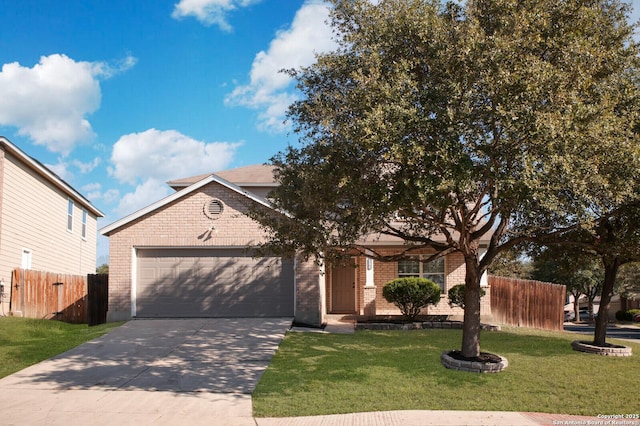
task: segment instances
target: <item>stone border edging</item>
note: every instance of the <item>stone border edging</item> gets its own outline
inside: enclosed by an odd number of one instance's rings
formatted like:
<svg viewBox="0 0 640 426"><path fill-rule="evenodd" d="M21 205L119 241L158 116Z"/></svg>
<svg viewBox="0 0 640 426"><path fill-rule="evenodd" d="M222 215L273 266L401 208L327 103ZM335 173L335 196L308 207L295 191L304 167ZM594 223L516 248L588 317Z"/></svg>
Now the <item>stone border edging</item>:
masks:
<svg viewBox="0 0 640 426"><path fill-rule="evenodd" d="M462 329L463 323L459 321L426 321L424 322L416 322L403 324L401 323L384 323L386 322L375 323L359 322L355 324L355 330L410 330L433 329ZM486 331L500 331L501 329L499 325L481 324L481 330Z"/></svg>
<svg viewBox="0 0 640 426"><path fill-rule="evenodd" d="M576 340L571 343L571 345L574 350L586 353L595 354L604 356L623 357L632 356L632 348L627 346L617 347L602 347L590 344L587 342Z"/></svg>
<svg viewBox="0 0 640 426"><path fill-rule="evenodd" d="M452 350L442 352L440 359L443 365L447 368L461 371L481 373L497 373L507 368L508 364L507 359L499 355L496 355L502 360L498 363L485 363L473 361L468 361L458 360L448 355Z"/></svg>

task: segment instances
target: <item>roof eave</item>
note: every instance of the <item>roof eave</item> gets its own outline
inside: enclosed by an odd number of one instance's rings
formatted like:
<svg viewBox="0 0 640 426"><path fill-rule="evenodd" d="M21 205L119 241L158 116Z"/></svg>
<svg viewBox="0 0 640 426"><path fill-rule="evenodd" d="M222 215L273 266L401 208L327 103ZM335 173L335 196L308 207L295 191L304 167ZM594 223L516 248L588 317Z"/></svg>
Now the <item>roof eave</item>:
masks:
<svg viewBox="0 0 640 426"><path fill-rule="evenodd" d="M210 183L215 182L226 187L231 190L240 194L267 208L274 209L269 201L244 190L235 184L225 180L214 174L209 176L162 199L121 219L100 229L99 231L101 235L109 236L111 233L133 221L142 217L189 194L198 189Z"/></svg>
<svg viewBox="0 0 640 426"><path fill-rule="evenodd" d="M19 148L3 136L0 136L0 144L43 177L59 189L76 199L93 214L97 217L104 217L104 214L98 209L87 199L63 180L45 166L25 153Z"/></svg>

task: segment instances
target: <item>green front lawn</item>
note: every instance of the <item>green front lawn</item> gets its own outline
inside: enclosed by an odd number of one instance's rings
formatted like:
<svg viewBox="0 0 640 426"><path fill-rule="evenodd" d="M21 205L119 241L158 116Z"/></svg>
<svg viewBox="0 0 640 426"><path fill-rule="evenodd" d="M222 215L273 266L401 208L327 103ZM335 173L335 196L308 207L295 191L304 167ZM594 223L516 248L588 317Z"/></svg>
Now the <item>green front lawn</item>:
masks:
<svg viewBox="0 0 640 426"><path fill-rule="evenodd" d="M299 416L386 410L471 410L539 412L587 415L626 413L637 413L640 409L637 380L640 369L640 344L623 342L633 348L634 356L624 358L614 358L575 352L570 346L570 341L589 338L570 333L548 332L527 329L503 328L502 332L483 332L481 336L481 350L505 356L509 362L508 369L496 374L480 374L448 370L441 365L439 358L444 349L459 349L462 330L384 331L361 331L351 335L304 333L288 333L253 394L254 415L261 417Z"/></svg>
<svg viewBox="0 0 640 426"><path fill-rule="evenodd" d="M58 321L18 318L11 317L0 317L0 379L24 368L61 353L104 334L111 329L123 323L112 323L89 327L85 324L69 324Z"/></svg>

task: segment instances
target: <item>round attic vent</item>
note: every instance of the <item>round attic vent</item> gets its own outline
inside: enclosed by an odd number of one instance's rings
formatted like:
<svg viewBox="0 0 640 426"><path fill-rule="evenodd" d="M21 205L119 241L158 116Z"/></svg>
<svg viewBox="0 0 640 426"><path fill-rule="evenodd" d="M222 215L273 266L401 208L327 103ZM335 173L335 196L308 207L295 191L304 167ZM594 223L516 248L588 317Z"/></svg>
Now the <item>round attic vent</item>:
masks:
<svg viewBox="0 0 640 426"><path fill-rule="evenodd" d="M212 219L216 219L220 217L224 210L224 204L219 200L215 199L205 203L204 212L206 216Z"/></svg>

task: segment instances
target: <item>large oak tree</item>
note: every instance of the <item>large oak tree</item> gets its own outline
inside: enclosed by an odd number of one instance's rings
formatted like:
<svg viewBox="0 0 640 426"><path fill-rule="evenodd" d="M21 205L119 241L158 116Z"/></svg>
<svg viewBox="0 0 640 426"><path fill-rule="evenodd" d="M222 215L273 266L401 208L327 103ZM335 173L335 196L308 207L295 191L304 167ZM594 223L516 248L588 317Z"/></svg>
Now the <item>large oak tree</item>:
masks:
<svg viewBox="0 0 640 426"><path fill-rule="evenodd" d="M636 122L638 50L632 39L632 27L627 23L628 5L614 0L468 0L463 6L426 0L333 0L332 26L339 49L318 56L315 65L290 71L297 81L302 97L290 107L289 116L302 142L272 158L280 185L271 195L275 207L288 214L278 217L262 215L256 216L272 233L270 248L323 258L355 251L389 261L428 246L438 257L454 252L462 253L466 268L462 354L472 358L480 353L480 277L498 254L525 240L571 228L594 218L603 203L624 199L637 170L638 146L628 123ZM393 257L385 256L358 242L381 233L406 240L405 250Z"/></svg>

